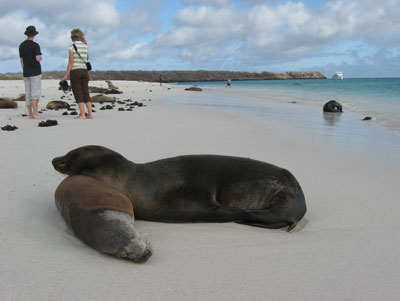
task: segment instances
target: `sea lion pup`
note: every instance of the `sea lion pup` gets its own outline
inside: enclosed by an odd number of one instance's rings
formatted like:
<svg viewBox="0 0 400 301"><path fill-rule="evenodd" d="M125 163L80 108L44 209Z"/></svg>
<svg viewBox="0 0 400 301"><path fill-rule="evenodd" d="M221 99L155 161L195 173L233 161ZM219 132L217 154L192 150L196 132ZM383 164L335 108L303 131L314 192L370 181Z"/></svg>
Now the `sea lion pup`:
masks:
<svg viewBox="0 0 400 301"><path fill-rule="evenodd" d="M128 198L107 184L90 177L78 175L69 177L63 180L56 189L55 196L56 205L67 224L71 227L76 236L88 245L96 249L102 253L108 254L118 258L128 259L138 263L145 262L152 254L151 248L146 242L141 239L140 235L134 227L133 208L132 204Z"/></svg>
<svg viewBox="0 0 400 301"><path fill-rule="evenodd" d="M289 171L267 163L245 158L214 155L190 155L164 159L142 164L135 164L116 152L101 146L84 146L71 151L65 155L53 159L52 164L57 171L69 175L86 175L107 183L114 187L129 198L135 208L135 217L147 220L169 222L238 222L270 228L278 228L288 226L288 230L293 229L306 212L306 206L303 191L295 178Z"/></svg>
<svg viewBox="0 0 400 301"><path fill-rule="evenodd" d="M67 102L63 101L51 101L46 105L46 109L53 110L65 109L69 109L70 107L70 106Z"/></svg>

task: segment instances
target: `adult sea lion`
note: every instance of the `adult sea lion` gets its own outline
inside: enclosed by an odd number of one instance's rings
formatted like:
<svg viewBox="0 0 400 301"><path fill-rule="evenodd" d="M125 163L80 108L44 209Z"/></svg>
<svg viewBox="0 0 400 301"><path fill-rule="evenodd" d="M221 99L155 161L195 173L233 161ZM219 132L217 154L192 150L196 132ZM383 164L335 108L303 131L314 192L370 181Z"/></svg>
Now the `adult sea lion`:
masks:
<svg viewBox="0 0 400 301"><path fill-rule="evenodd" d="M95 102L114 102L116 101L115 97L111 97L102 95L95 95L97 96L92 96L91 99L92 103Z"/></svg>
<svg viewBox="0 0 400 301"><path fill-rule="evenodd" d="M94 178L80 175L68 177L63 180L56 189L55 196L56 205L67 224L71 227L76 236L90 246L96 249L102 253L108 254L118 258L128 259L138 263L144 262L151 256L152 252L151 248L146 242L141 239L140 235L134 227L133 208L132 204L128 198L109 185Z"/></svg>
<svg viewBox="0 0 400 301"><path fill-rule="evenodd" d="M109 89L105 88L102 88L93 86L89 86L89 89L90 93L103 93L107 91Z"/></svg>
<svg viewBox="0 0 400 301"><path fill-rule="evenodd" d="M330 100L325 104L323 108L323 112L343 112L342 105L336 101L334 100Z"/></svg>
<svg viewBox="0 0 400 301"><path fill-rule="evenodd" d="M18 107L18 103L8 98L0 98L0 109L13 109Z"/></svg>
<svg viewBox="0 0 400 301"><path fill-rule="evenodd" d="M118 87L115 86L110 80L106 80L107 85L108 83L108 88L111 89L117 89L118 91Z"/></svg>
<svg viewBox="0 0 400 301"><path fill-rule="evenodd" d="M25 94L20 94L17 98L13 99L13 101L25 101Z"/></svg>
<svg viewBox="0 0 400 301"><path fill-rule="evenodd" d="M295 178L289 171L267 163L245 158L214 155L190 155L164 159L142 164L135 164L116 152L101 146L85 146L73 150L62 156L53 159L52 164L57 171L69 175L84 175L95 178L109 184L128 197L135 208L135 217L146 220L170 222L226 222L233 221L270 228L278 228L288 226L290 231L306 213L306 206L303 191Z"/></svg>
<svg viewBox="0 0 400 301"><path fill-rule="evenodd" d="M117 89L110 89L106 91L105 90L104 94L123 94L123 92Z"/></svg>
<svg viewBox="0 0 400 301"><path fill-rule="evenodd" d="M197 87L189 87L191 88L186 88L183 90L188 91L196 91L200 92L203 90L201 88Z"/></svg>

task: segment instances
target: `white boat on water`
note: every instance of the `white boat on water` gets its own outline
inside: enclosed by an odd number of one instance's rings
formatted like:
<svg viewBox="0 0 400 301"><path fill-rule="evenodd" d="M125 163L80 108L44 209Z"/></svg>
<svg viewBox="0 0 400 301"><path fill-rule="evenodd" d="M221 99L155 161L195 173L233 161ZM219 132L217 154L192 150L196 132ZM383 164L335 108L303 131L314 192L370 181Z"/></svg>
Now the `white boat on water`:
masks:
<svg viewBox="0 0 400 301"><path fill-rule="evenodd" d="M332 79L343 79L343 73L338 71L332 76Z"/></svg>

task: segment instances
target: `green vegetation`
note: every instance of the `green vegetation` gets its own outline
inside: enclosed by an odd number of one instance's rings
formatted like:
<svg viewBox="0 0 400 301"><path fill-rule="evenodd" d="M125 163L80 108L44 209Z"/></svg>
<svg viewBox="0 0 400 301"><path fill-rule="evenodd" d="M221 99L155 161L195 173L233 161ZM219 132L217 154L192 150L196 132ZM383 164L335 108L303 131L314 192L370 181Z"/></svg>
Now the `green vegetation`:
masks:
<svg viewBox="0 0 400 301"><path fill-rule="evenodd" d="M227 79L236 80L272 80L311 79L324 79L326 78L322 73L317 71L301 72L291 72L281 73L263 72L259 73L255 72L216 71L197 70L197 71L145 71L140 70L136 71L90 71L90 80L128 80L154 82L158 82L161 74L164 82L181 82L204 81L226 81ZM42 74L42 79L61 79L65 73L64 71L47 71ZM0 75L0 79L22 79L22 73L9 73Z"/></svg>
<svg viewBox="0 0 400 301"><path fill-rule="evenodd" d="M21 80L23 79L22 72L20 76L14 75L1 74L0 76L0 80Z"/></svg>

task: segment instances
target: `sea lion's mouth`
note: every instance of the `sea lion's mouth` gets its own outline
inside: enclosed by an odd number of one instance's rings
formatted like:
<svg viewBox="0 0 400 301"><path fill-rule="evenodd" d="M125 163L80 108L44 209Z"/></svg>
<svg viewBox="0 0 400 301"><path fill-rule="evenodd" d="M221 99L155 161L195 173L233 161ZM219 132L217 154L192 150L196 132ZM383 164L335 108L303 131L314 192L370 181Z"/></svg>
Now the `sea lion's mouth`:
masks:
<svg viewBox="0 0 400 301"><path fill-rule="evenodd" d="M142 263L146 262L151 256L152 254L152 250L151 248L144 250L143 254L138 255L134 256L126 256L126 259L132 260L133 262L138 263Z"/></svg>
<svg viewBox="0 0 400 301"><path fill-rule="evenodd" d="M153 251L151 246L147 241L145 242L146 246L143 250L141 244L145 243L143 241L139 241L139 245L135 242L126 247L123 247L119 249L116 255L116 257L121 258L128 260L130 260L136 263L143 263L147 261L152 255Z"/></svg>
<svg viewBox="0 0 400 301"><path fill-rule="evenodd" d="M64 161L64 157L57 157L53 159L52 162L53 167L59 172L62 173L66 173L69 168L69 166L68 161L67 163L65 159Z"/></svg>

